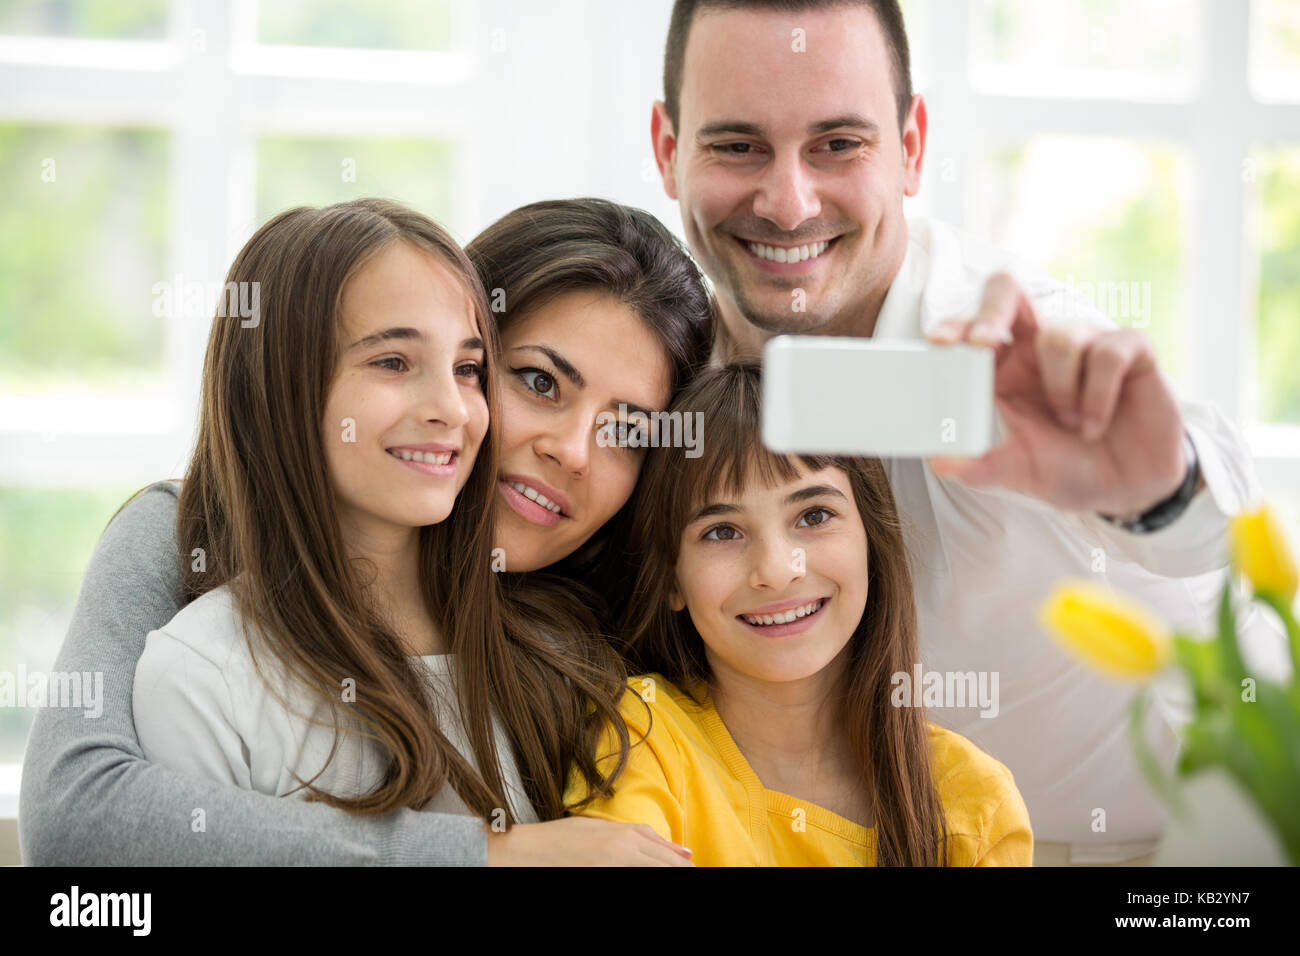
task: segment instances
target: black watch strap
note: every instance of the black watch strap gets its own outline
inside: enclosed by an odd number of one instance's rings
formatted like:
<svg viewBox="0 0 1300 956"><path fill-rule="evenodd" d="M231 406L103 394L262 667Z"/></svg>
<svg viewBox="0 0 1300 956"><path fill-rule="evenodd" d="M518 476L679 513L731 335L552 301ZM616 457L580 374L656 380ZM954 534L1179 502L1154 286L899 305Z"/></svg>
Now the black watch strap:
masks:
<svg viewBox="0 0 1300 956"><path fill-rule="evenodd" d="M1136 515L1124 516L1098 515L1105 521L1132 533L1143 534L1153 532L1171 524L1186 510L1195 495L1200 476L1199 460L1193 443L1185 431L1184 440L1188 462L1186 474L1183 482L1173 494L1146 511Z"/></svg>

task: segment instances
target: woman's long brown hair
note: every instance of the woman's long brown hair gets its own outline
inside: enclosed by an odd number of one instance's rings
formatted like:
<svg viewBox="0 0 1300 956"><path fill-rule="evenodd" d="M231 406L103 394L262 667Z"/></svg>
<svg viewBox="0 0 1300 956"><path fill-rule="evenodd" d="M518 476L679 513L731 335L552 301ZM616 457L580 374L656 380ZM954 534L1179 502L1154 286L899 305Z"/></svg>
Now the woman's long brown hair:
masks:
<svg viewBox="0 0 1300 956"><path fill-rule="evenodd" d="M866 532L870 557L867 604L850 640L849 660L835 699L875 812L877 836L876 865L935 865L946 860L946 827L931 766L929 734L924 708L894 706L891 702L893 674L912 673L918 657L913 591L901 527L887 475L879 459L799 455L796 459L811 471L835 466L847 475ZM688 516L719 495L738 495L755 478L769 487L798 477L794 458L768 452L760 438L761 373L758 365L743 363L706 370L681 392L671 411L704 416L700 457L686 458L681 449L652 448L636 496L635 513L655 517L638 525L633 544L642 560L624 620L625 654L639 672L657 671L688 693L712 678L703 643L687 609L673 613L669 604L682 535Z"/></svg>
<svg viewBox="0 0 1300 956"><path fill-rule="evenodd" d="M379 616L368 594L366 569L346 556L334 492L324 466L326 436L337 435L343 423L322 421L339 351L339 301L346 282L367 260L395 242L407 242L436 256L462 281L472 300L487 355L484 386L492 423L497 419L496 385L497 333L481 283L466 255L437 223L397 203L367 198L321 209L297 208L281 213L262 226L239 253L227 275L227 283L258 283L260 312L255 324L218 316L213 323L205 362L198 438L179 500L177 537L187 561L184 579L186 601L228 583L251 636L321 703L328 703L334 728L356 727L376 741L387 759L382 781L369 793L345 798L304 783L314 798L356 813L381 813L404 807L421 808L448 783L477 817L513 823L492 731L492 708L505 726L529 799L543 820L562 817L565 778L574 760L594 786L604 782L591 757L600 729L610 722L627 734L615 705L624 687L621 665L607 646L592 637L597 626L581 605L553 592L520 604L505 601L491 563L498 463L495 426L491 424L470 475L446 521L420 529L419 575L425 603L454 657L459 710L478 770L444 737L422 680L392 628ZM355 680L355 702L341 704L345 679Z"/></svg>

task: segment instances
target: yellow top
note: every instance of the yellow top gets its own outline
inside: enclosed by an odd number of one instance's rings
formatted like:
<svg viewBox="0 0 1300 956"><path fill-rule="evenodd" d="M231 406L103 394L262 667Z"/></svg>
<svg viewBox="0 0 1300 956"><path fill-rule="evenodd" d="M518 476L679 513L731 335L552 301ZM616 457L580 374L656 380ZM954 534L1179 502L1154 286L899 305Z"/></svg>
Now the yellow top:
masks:
<svg viewBox="0 0 1300 956"><path fill-rule="evenodd" d="M657 673L633 678L620 706L633 744L625 770L614 783L614 797L595 800L580 811L584 815L619 821L650 824L661 836L691 849L696 865L875 866L876 832L808 801L764 788L728 732L706 691L697 691L702 707ZM948 864L954 866L1031 866L1033 842L1028 811L1009 770L966 738L930 722L933 767L948 831ZM569 807L587 795L586 781L576 770L571 776L564 800ZM601 746L601 769L608 771L617 749L612 731L607 731Z"/></svg>

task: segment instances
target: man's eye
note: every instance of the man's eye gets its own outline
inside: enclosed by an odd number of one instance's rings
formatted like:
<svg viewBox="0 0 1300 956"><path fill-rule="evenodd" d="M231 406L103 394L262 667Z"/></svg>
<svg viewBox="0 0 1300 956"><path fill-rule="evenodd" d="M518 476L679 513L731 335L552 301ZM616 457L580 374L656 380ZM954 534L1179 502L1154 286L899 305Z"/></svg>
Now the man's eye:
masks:
<svg viewBox="0 0 1300 956"><path fill-rule="evenodd" d="M841 144L841 148L831 150L834 152L844 152L855 148L859 145L858 141L849 139L835 139L827 142L826 146L831 146L834 144Z"/></svg>
<svg viewBox="0 0 1300 956"><path fill-rule="evenodd" d="M828 509L824 508L814 508L804 513L801 518L800 526L817 526L826 523L835 514ZM804 519L815 519L816 520L808 520L806 525L804 523Z"/></svg>
<svg viewBox="0 0 1300 956"><path fill-rule="evenodd" d="M752 144L746 143L729 143L725 144L716 144L710 148L714 151L728 156L743 157L751 155L753 150Z"/></svg>
<svg viewBox="0 0 1300 956"><path fill-rule="evenodd" d="M402 371L406 369L406 361L399 356L390 356L375 361L371 363L372 366L379 367L395 371ZM387 363L396 363L397 367Z"/></svg>
<svg viewBox="0 0 1300 956"><path fill-rule="evenodd" d="M706 540L713 540L726 541L735 540L738 533L734 527L727 525L719 525L711 528L701 537Z"/></svg>
<svg viewBox="0 0 1300 956"><path fill-rule="evenodd" d="M529 390L547 398L554 398L557 388L557 384L553 376L542 370L533 368L515 370Z"/></svg>

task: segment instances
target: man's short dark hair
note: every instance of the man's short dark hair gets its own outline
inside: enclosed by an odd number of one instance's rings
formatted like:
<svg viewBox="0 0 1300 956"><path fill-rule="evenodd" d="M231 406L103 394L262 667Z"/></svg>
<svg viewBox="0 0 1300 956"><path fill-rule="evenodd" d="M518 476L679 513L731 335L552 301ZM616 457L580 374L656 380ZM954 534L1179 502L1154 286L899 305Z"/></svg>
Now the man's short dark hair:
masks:
<svg viewBox="0 0 1300 956"><path fill-rule="evenodd" d="M795 13L855 5L865 6L873 12L882 30L891 54L891 69L900 129L905 125L912 101L912 87L909 50L903 17L898 0L674 0L664 57L664 89L666 110L675 132L679 131L680 98L686 48L690 30L697 13L708 10L747 10Z"/></svg>

